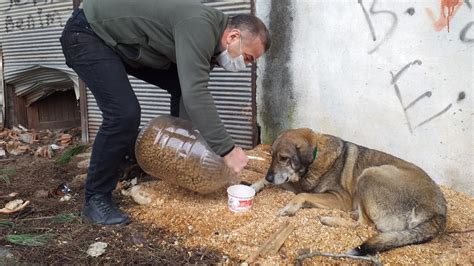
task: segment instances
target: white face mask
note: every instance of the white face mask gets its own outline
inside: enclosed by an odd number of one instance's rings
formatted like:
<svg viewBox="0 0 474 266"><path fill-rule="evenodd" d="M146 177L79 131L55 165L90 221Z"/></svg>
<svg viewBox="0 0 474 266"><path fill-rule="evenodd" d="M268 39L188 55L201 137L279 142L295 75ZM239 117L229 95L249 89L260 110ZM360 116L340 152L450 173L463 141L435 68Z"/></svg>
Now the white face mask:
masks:
<svg viewBox="0 0 474 266"><path fill-rule="evenodd" d="M222 66L225 70L233 72L236 72L241 71L246 69L246 65L241 50L241 40L240 38L239 45L240 55L237 57L233 58L228 52L228 43L226 50L222 52L219 55L216 59L220 66Z"/></svg>

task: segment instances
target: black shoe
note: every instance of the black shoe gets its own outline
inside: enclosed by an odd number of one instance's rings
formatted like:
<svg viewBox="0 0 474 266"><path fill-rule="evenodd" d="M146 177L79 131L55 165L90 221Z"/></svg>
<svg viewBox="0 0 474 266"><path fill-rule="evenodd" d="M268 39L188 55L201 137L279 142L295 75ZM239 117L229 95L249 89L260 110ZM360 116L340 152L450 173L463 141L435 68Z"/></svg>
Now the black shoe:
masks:
<svg viewBox="0 0 474 266"><path fill-rule="evenodd" d="M109 194L104 195L100 194L96 194L92 196L85 202L82 214L88 221L95 224L110 225L122 225L130 223L131 221L128 215L121 211L118 207L112 200Z"/></svg>

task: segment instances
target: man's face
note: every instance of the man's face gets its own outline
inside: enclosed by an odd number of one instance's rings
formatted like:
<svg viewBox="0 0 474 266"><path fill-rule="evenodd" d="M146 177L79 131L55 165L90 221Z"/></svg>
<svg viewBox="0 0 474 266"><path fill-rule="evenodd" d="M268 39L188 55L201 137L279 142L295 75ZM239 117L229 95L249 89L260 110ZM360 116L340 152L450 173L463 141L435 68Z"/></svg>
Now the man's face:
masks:
<svg viewBox="0 0 474 266"><path fill-rule="evenodd" d="M228 39L227 37L228 43L228 52L233 58L238 57L241 53L244 57L245 65L253 62L257 59L262 56L265 50L264 46L260 38L251 38L250 34L243 33L237 29L233 29L230 33Z"/></svg>

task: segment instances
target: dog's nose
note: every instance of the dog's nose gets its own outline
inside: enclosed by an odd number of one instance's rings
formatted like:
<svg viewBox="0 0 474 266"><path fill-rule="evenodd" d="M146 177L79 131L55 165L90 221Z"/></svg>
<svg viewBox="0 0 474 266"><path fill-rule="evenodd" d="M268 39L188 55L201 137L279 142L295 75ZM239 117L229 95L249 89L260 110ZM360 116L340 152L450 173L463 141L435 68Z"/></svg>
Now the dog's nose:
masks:
<svg viewBox="0 0 474 266"><path fill-rule="evenodd" d="M267 181L271 183L273 183L274 179L274 178L273 174L269 173L268 173L265 178L266 180Z"/></svg>

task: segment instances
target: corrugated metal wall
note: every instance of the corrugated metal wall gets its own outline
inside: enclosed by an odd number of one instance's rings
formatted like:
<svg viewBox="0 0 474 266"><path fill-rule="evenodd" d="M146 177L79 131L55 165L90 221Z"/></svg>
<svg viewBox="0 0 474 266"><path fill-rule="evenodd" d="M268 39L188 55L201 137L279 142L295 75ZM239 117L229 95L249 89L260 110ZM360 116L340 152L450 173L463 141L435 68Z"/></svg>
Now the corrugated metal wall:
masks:
<svg viewBox="0 0 474 266"><path fill-rule="evenodd" d="M5 118L5 112L6 106L4 101L5 99L5 90L3 76L3 54L1 46L1 41L0 43L0 108L1 112L0 117L0 127L2 127L3 129Z"/></svg>
<svg viewBox="0 0 474 266"><path fill-rule="evenodd" d="M77 97L79 97L78 79L74 71L65 65L59 39L63 28L72 11L72 0L49 0L37 1L0 0L0 42L3 48L4 62L4 78L6 83L15 86L15 93L19 96L27 96L29 103L46 96L51 92L47 90L41 90L45 87L61 84L68 80L72 81Z"/></svg>
<svg viewBox="0 0 474 266"><path fill-rule="evenodd" d="M48 91L42 92L36 91L38 84L43 84L54 81L61 82L68 78L73 81L77 96L79 96L79 89L77 75L65 65L59 41L59 37L64 26L72 11L72 0L62 1L54 0L34 1L0 0L0 42L3 48L5 81L15 86L15 94L23 96L27 96L29 103L47 95ZM214 98L221 118L229 132L233 137L237 144L245 148L252 148L256 143L255 100L255 91L254 67L248 67L246 71L237 73L227 72L217 66L211 73L209 87ZM169 113L169 96L165 91L130 76L131 83L142 106L142 126L155 116ZM83 127L85 140L92 140L96 134L101 124L101 114L90 91L86 90L85 94L86 102L85 122ZM252 12L252 0L240 1L207 1L205 4L222 10L229 15Z"/></svg>
<svg viewBox="0 0 474 266"><path fill-rule="evenodd" d="M253 148L256 143L255 101L255 83L254 72L255 66L248 67L246 71L235 73L227 72L217 66L211 73L209 87L216 103L219 114L224 123L226 128L238 145L244 148ZM158 115L169 114L169 94L165 91L130 76L131 83L140 103L142 111L142 117L141 126L145 125L148 121ZM87 89L86 93L87 101L87 135L89 139L93 139L97 133L101 123L101 113L91 92ZM217 8L230 15L234 15L240 13L251 13L252 9L252 4L251 0L244 1L228 1L222 2L216 1L212 1L205 2L205 4Z"/></svg>

